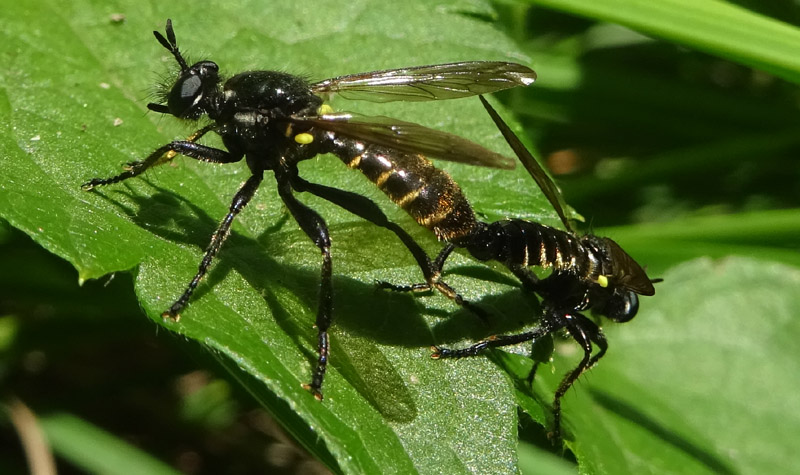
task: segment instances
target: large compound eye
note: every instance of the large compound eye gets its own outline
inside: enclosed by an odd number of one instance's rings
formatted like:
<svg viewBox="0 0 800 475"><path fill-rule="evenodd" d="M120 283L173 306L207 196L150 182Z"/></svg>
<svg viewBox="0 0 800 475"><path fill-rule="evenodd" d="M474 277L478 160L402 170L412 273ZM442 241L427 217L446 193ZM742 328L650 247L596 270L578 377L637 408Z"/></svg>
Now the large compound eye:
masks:
<svg viewBox="0 0 800 475"><path fill-rule="evenodd" d="M202 80L197 74L190 74L180 77L171 90L168 96L168 107L171 114L177 117L186 117L193 106L198 103L202 96Z"/></svg>
<svg viewBox="0 0 800 475"><path fill-rule="evenodd" d="M208 61L202 61L194 65L183 73L173 86L168 95L167 102L169 113L177 117L188 118L197 118L204 112L197 106L201 103L205 91L213 90L218 80L218 67L215 63Z"/></svg>
<svg viewBox="0 0 800 475"><path fill-rule="evenodd" d="M630 291L620 295L617 293L609 300L605 308L605 315L616 322L623 323L628 321L635 317L638 312L639 306L639 302L637 294Z"/></svg>

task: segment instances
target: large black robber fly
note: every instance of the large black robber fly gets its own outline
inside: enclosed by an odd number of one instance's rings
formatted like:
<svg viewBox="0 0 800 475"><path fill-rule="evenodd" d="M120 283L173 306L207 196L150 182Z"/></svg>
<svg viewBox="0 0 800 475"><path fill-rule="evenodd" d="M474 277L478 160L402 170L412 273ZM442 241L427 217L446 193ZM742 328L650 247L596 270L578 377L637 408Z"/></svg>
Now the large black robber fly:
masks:
<svg viewBox="0 0 800 475"><path fill-rule="evenodd" d="M94 178L82 186L88 190L132 178L179 155L214 163L233 163L244 158L252 174L234 196L229 211L213 235L195 275L183 293L162 316L177 320L228 234L234 218L252 198L268 170L274 172L279 196L293 217L322 253L321 283L316 324L318 331L318 361L308 388L319 400L329 353L328 329L332 319L332 267L328 227L320 215L297 200L293 192L310 192L396 234L414 255L428 282L458 302L461 298L438 278L427 255L406 232L390 221L373 201L358 194L306 181L298 175L297 163L328 152L335 155L352 168L360 170L390 198L441 239L449 240L465 212L473 213L456 183L444 172L433 167L425 155L463 163L511 169L515 162L460 137L387 117L360 117L344 113L333 113L320 96L336 93L348 98L366 99L380 102L400 100L419 101L465 97L533 83L536 74L524 65L502 62L462 62L356 74L310 83L297 76L275 71L248 71L223 80L217 64L207 60L189 64L179 51L170 19L166 21L165 36L155 30L157 41L172 54L180 68L179 75L160 103L147 104L152 111L194 121L206 116L212 121L184 140L173 141L155 150L146 159L128 164L124 172L111 178ZM212 148L196 142L210 131L221 136L225 149Z"/></svg>
<svg viewBox="0 0 800 475"><path fill-rule="evenodd" d="M567 231L520 219L509 219L487 224L473 219L460 221L457 237L453 238L435 260L429 274L438 277L447 258L455 247L465 248L472 256L482 261L494 260L503 263L520 279L525 289L537 293L541 298L542 315L540 324L533 330L519 334L494 336L463 349L433 348L433 358L457 358L474 356L489 348L507 346L529 341L536 342L565 328L584 351L583 357L576 367L564 377L555 393L553 403L554 439L560 438L560 400L581 374L593 366L606 352L608 345L600 327L581 313L589 310L617 322L627 322L637 314L639 307L638 295L654 296L653 282L642 267L613 240L591 234L579 235L566 215L563 199L557 188L541 166L487 101L479 97L510 146L555 209ZM418 290L431 287L431 282L409 286L383 285L398 290ZM540 279L529 270L533 266L553 269L548 277ZM592 356L593 344L600 349Z"/></svg>

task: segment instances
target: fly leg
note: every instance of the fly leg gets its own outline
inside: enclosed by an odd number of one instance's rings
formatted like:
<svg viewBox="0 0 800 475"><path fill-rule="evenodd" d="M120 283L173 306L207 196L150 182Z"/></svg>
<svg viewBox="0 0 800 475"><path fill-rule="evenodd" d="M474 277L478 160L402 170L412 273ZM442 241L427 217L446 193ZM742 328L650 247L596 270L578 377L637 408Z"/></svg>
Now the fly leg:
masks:
<svg viewBox="0 0 800 475"><path fill-rule="evenodd" d="M298 176L293 176L292 181L293 188L297 191L309 192L334 204L365 220L391 231L399 238L415 258L427 282L435 279L434 268L427 254L409 234L394 222L390 221L380 208L369 198L355 193L306 181Z"/></svg>
<svg viewBox="0 0 800 475"><path fill-rule="evenodd" d="M148 169L169 162L178 155L182 155L202 161L216 163L230 163L238 161L242 158L242 154L234 154L227 151L194 143L208 132L214 129L214 123L196 131L185 140L171 142L157 149L143 160L129 163L125 165L123 173L109 178L95 178L81 185L82 189L88 191L100 186L114 184L139 175Z"/></svg>
<svg viewBox="0 0 800 475"><path fill-rule="evenodd" d="M293 184L297 179L296 170L286 170L276 169L275 173L280 197L301 228L320 250L322 255L320 289L316 325L318 332L318 360L310 384L304 384L304 388L310 391L316 399L323 400L323 395L321 390L327 368L329 353L329 341L328 330L332 322L333 302L331 244L328 228L323 218L315 211L297 200L293 194Z"/></svg>
<svg viewBox="0 0 800 475"><path fill-rule="evenodd" d="M489 315L480 307L465 299L452 287L441 279L442 269L446 260L455 248L455 245L448 243L435 259L430 265L429 269L422 269L426 277L426 282L407 285L398 284L382 281L377 282L379 288L398 292L426 292L435 289L458 305L467 309L479 317L483 322L489 322Z"/></svg>
<svg viewBox="0 0 800 475"><path fill-rule="evenodd" d="M441 271L444 261L455 247L449 244L432 263L427 254L411 236L397 224L389 220L380 208L370 199L361 195L343 190L309 182L295 175L292 179L293 188L298 191L307 191L334 204L367 221L391 231L400 239L416 260L425 278L425 283L409 285L397 285L381 281L377 284L379 288L397 291L405 291L419 292L436 289L459 305L464 307L477 314L483 319L487 319L485 312L480 308L467 301L448 284L441 280Z"/></svg>
<svg viewBox="0 0 800 475"><path fill-rule="evenodd" d="M542 338L555 332L563 327L565 322L559 319L545 318L540 325L530 331L517 334L505 335L495 335L465 348L457 349L452 349L435 346L432 349L434 353L430 356L435 359L452 358L459 358L475 356L490 348L495 348L513 345L527 341L531 341L535 342Z"/></svg>
<svg viewBox="0 0 800 475"><path fill-rule="evenodd" d="M196 131L185 140L171 142L157 149L143 160L129 163L123 173L109 178L95 178L83 184L82 188L87 191L99 186L114 184L139 175L148 169L169 162L179 154L202 161L214 163L231 163L241 160L243 155L199 144L195 142L216 127L213 123ZM207 272L213 259L216 255L227 237L234 218L243 209L253 196L264 176L260 173L250 177L235 195L228 213L222 221L213 235L211 240L199 265L198 271L183 293L171 306L168 310L162 313L162 317L179 320L181 310L187 305L192 294L203 277Z"/></svg>
<svg viewBox="0 0 800 475"><path fill-rule="evenodd" d="M593 322L579 313L565 315L567 329L572 337L583 348L584 356L576 367L564 377L554 395L553 406L553 432L549 435L554 442L560 439L561 425L561 399L579 377L596 363L606 352L608 346L604 335L599 327ZM591 357L593 343L597 344L599 350L597 354Z"/></svg>
<svg viewBox="0 0 800 475"><path fill-rule="evenodd" d="M212 262L228 235L234 219L253 197L263 179L263 173L258 173L250 177L235 195L230 206L229 211L214 233L201 261L196 274L183 293L171 306L168 310L163 313L161 317L179 320L182 309L187 305L192 294L208 270Z"/></svg>

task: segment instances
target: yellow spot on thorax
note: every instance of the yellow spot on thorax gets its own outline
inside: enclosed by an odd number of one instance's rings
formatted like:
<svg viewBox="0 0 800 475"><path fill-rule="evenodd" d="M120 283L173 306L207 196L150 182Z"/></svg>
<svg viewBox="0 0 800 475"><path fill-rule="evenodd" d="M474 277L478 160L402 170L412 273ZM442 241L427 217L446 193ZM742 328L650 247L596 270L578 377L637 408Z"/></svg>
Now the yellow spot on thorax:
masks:
<svg viewBox="0 0 800 475"><path fill-rule="evenodd" d="M608 281L608 277L604 275L600 275L597 279L597 283L602 287L604 288L608 287L609 283Z"/></svg>
<svg viewBox="0 0 800 475"><path fill-rule="evenodd" d="M303 145L312 143L314 140L314 136L309 133L300 133L294 136L295 143L296 142Z"/></svg>
<svg viewBox="0 0 800 475"><path fill-rule="evenodd" d="M333 108L327 104L323 104L318 108L317 113L319 115L325 115L330 114L334 112Z"/></svg>

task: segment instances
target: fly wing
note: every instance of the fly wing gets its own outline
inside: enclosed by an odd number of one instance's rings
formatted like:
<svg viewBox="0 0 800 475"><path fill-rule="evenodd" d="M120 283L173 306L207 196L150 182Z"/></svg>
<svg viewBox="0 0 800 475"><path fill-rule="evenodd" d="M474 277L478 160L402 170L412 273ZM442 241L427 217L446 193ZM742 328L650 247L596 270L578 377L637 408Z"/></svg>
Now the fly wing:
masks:
<svg viewBox="0 0 800 475"><path fill-rule="evenodd" d="M614 264L613 273L613 277L615 282L622 287L641 295L650 296L655 295L655 289L651 280L647 275L644 269L614 241L609 238L602 238L611 255L611 260Z"/></svg>
<svg viewBox="0 0 800 475"><path fill-rule="evenodd" d="M535 81L536 73L528 67L516 63L488 61L471 61L376 71L336 77L312 84L311 88L314 93L323 95L338 94L343 98L380 102L403 101L425 101L458 98L490 93L517 86L527 86Z"/></svg>
<svg viewBox="0 0 800 475"><path fill-rule="evenodd" d="M516 166L514 160L487 149L475 143L450 133L428 128L421 125L381 116L356 116L347 112L308 117L292 117L293 122L334 132L338 135L412 154L419 154L444 160L480 166L504 169L512 169Z"/></svg>
<svg viewBox="0 0 800 475"><path fill-rule="evenodd" d="M480 98L485 108L492 118L509 145L542 191L557 213L568 231L575 233L571 220L567 216L565 211L566 204L560 192L555 184L535 158L527 149L521 141L508 126L486 99L481 96Z"/></svg>

